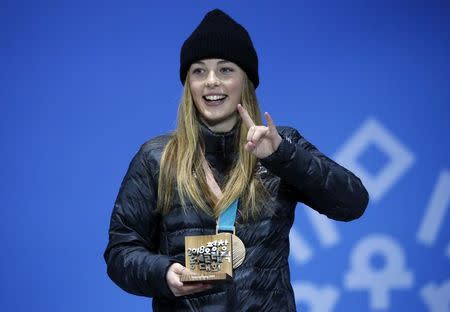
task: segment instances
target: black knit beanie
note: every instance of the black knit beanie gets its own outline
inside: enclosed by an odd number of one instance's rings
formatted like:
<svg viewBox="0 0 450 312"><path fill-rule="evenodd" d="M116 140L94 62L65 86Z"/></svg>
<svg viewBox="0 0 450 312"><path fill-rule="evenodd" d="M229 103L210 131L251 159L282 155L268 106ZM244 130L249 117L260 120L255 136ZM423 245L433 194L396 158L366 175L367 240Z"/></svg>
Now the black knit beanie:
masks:
<svg viewBox="0 0 450 312"><path fill-rule="evenodd" d="M249 79L252 81L255 88L259 85L258 66L258 60L257 55L250 37L246 29L235 21L229 15L218 9L214 9L206 14L202 21L184 43L181 50L180 61L180 79L183 85L184 85L187 74L191 64L196 61L207 58L221 58L235 63L245 71Z"/></svg>

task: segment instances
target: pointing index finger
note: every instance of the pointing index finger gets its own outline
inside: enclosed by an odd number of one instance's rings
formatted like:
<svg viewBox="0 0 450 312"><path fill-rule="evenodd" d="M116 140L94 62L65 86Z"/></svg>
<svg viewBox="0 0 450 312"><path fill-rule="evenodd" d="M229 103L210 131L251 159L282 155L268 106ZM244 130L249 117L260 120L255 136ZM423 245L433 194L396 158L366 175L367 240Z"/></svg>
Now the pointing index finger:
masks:
<svg viewBox="0 0 450 312"><path fill-rule="evenodd" d="M276 131L276 128L272 119L269 113L267 112L265 112L265 120L266 118L268 128L272 131Z"/></svg>
<svg viewBox="0 0 450 312"><path fill-rule="evenodd" d="M255 124L249 115L246 109L240 104L239 103L237 107L239 112L239 113L246 126L249 128L253 126L255 126Z"/></svg>

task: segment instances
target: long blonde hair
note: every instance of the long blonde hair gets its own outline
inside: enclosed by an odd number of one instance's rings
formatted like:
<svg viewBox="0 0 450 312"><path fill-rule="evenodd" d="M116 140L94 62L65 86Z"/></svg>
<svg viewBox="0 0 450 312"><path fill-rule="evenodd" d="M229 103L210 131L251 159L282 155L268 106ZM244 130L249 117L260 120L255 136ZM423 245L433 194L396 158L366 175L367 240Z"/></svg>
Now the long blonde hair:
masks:
<svg viewBox="0 0 450 312"><path fill-rule="evenodd" d="M186 199L190 199L197 207L207 213L216 217L236 199L239 198L244 208L241 212L244 220L259 216L267 199L267 193L258 175L255 175L256 157L244 149L248 130L244 123L240 123L237 146L238 157L228 175L222 191L223 195L222 199L217 199L208 186L203 166L204 156L204 144L201 137L197 110L194 104L189 85L189 73L188 73L178 111L177 128L167 144L161 156L157 204L158 210L164 214L170 211L174 193L174 186L176 186L182 206L186 207ZM247 110L250 116L256 124L261 124L261 119L258 102L253 84L244 73L241 103Z"/></svg>

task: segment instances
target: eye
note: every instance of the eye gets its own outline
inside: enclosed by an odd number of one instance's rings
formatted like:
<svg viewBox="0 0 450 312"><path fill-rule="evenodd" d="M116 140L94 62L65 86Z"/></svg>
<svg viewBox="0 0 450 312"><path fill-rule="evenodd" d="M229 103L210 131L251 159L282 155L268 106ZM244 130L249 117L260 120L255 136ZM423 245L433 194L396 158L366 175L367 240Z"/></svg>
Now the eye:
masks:
<svg viewBox="0 0 450 312"><path fill-rule="evenodd" d="M221 67L221 72L225 73L229 73L235 71L230 67L223 67L222 69Z"/></svg>
<svg viewBox="0 0 450 312"><path fill-rule="evenodd" d="M202 73L203 69L201 68L194 68L192 71L193 74L198 74Z"/></svg>

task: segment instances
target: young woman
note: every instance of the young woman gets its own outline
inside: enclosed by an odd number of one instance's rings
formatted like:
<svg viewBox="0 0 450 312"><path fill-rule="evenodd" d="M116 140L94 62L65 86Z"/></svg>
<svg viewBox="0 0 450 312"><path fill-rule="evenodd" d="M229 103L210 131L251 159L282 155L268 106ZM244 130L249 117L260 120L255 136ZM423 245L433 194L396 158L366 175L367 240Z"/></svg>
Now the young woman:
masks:
<svg viewBox="0 0 450 312"><path fill-rule="evenodd" d="M247 31L224 12L217 9L208 13L183 45L181 52L180 78L185 90L179 108L177 129L172 133L154 138L144 143L131 162L120 188L112 213L109 234L109 243L104 254L110 278L124 290L133 294L153 297L153 311L296 311L288 264L289 244L289 232L293 223L296 204L301 202L335 220L350 221L362 215L368 203L368 193L358 177L323 154L291 127L276 127L269 114L265 113L266 127L262 124L255 89L259 84L257 55ZM246 255L242 264L233 271L233 282L214 285L206 283L182 283L180 278L186 270L184 236L216 234L217 217L237 199L238 207L234 225L236 234L245 245Z"/></svg>

